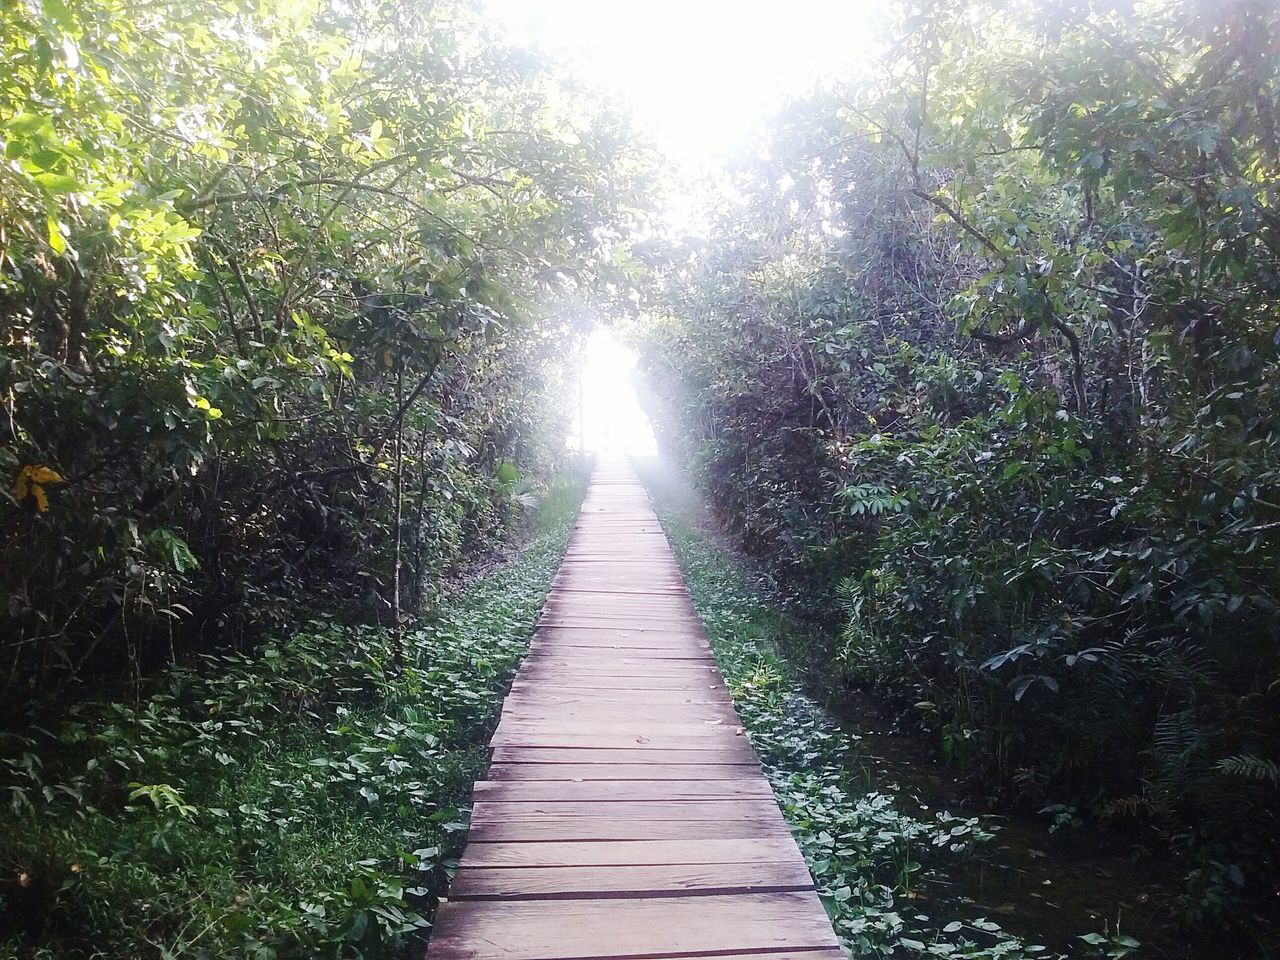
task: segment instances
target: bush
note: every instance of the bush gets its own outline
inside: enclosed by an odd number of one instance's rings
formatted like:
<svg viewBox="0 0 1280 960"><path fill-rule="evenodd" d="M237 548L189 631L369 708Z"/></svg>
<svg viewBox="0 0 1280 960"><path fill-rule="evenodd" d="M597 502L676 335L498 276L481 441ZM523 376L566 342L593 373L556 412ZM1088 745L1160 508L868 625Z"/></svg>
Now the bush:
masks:
<svg viewBox="0 0 1280 960"><path fill-rule="evenodd" d="M406 667L392 673L393 641L387 628L353 627L318 621L250 656L216 655L163 671L134 702L86 701L64 710L33 706L25 732L0 739L0 777L10 824L0 837L0 946L20 957L379 957L405 954L411 939L423 934L451 873L466 828L469 788L486 766L485 744L561 557L570 525L563 518L513 563L491 572L446 603L434 619L408 632Z"/></svg>

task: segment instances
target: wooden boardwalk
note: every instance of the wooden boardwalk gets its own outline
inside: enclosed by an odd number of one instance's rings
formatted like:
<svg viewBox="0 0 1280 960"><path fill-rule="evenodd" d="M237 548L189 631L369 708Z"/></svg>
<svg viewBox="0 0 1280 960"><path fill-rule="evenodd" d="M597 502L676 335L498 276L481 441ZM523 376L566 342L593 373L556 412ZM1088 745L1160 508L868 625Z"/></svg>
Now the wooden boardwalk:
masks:
<svg viewBox="0 0 1280 960"><path fill-rule="evenodd" d="M625 461L604 461L596 469L574 534L493 738L489 779L477 784L469 840L447 902L441 906L427 960L587 960L591 958L681 958L838 960L842 955L802 859L743 733L672 554L641 485Z"/></svg>

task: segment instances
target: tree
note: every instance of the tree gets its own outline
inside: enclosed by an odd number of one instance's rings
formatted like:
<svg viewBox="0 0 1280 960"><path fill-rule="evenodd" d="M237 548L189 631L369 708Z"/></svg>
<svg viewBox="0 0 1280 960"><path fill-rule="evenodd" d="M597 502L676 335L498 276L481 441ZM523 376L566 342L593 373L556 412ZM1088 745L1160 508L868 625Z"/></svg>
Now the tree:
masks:
<svg viewBox="0 0 1280 960"><path fill-rule="evenodd" d="M7 687L139 671L190 646L226 645L288 618L298 599L339 596L349 615L397 621L430 600L438 580L470 547L490 542L517 514L503 463L542 477L555 461L552 396L560 357L576 334L575 305L623 274L646 163L619 119L560 83L541 63L503 45L468 7L457 4L174 2L138 7L113 0L32 2L6 6L0 55L0 130L7 162L0 180L0 308L6 320L0 379L8 419L0 466L15 481L0 506L6 546L0 566L7 609Z"/></svg>

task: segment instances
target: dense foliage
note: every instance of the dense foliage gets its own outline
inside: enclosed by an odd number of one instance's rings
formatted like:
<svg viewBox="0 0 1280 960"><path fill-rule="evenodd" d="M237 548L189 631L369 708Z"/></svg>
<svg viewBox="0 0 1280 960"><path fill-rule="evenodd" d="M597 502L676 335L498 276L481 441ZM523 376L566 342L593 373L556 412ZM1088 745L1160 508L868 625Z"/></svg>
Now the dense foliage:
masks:
<svg viewBox="0 0 1280 960"><path fill-rule="evenodd" d="M932 954L939 956L1048 960L1055 956L1042 945L1022 943L987 917L970 915L952 921L950 904L929 904L917 890L932 877L973 868L971 853L993 837L978 818L958 816L944 810L929 811L889 784L868 781L859 773L854 745L823 710L803 693L793 665L786 660L800 631L766 599L760 583L726 549L698 530L676 483L655 462L644 463L643 480L655 499L666 532L740 718L808 864L839 938L852 955L881 957Z"/></svg>
<svg viewBox="0 0 1280 960"><path fill-rule="evenodd" d="M28 956L402 956L443 890L492 719L561 551L564 526L520 563L456 599L456 585L552 509L571 515L581 489L565 487L563 378L588 316L624 289L646 160L621 121L527 53L507 47L469 3L300 0L21 0L0 7L0 385L5 424L0 451L0 789L0 954Z"/></svg>
<svg viewBox="0 0 1280 960"><path fill-rule="evenodd" d="M70 682L140 676L189 652L224 648L285 624L300 600L361 621L398 625L432 598L460 558L501 536L555 466L559 373L590 293L621 277L642 162L620 122L523 53L507 48L468 7L455 3L204 0L134 4L116 0L21 0L0 10L0 389L6 421L0 445L0 494L1 700L19 708L32 688L48 695Z"/></svg>
<svg viewBox="0 0 1280 960"><path fill-rule="evenodd" d="M941 3L904 15L876 78L857 88L819 94L780 116L755 158L743 162L707 236L675 251L643 348L657 424L668 446L690 456L727 525L831 631L826 657L852 686L880 691L981 789L1065 816L1127 826L1138 843L1180 854L1186 889L1175 909L1189 922L1239 923L1250 911L1225 909L1239 898L1275 899L1280 775L1280 362L1280 11L1268 0L1108 2L1023 0L991 4Z"/></svg>
<svg viewBox="0 0 1280 960"><path fill-rule="evenodd" d="M13 824L0 833L0 957L402 957L426 931L437 899L444 893L464 837L470 784L481 774L501 697L525 648L564 548L584 486L564 486L542 512L547 528L520 557L443 600L435 616L405 632L405 668L392 675L393 633L388 629L313 621L253 656L220 653L164 670L146 685L144 704L95 698L75 704L62 719L17 735L0 736L0 769Z"/></svg>

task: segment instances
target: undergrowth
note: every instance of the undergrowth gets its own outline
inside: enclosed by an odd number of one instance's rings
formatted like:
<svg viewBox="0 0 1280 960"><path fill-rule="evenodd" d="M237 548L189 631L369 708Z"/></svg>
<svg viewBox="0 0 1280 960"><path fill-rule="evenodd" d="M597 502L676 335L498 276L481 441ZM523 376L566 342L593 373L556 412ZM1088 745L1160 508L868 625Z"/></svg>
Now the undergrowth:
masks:
<svg viewBox="0 0 1280 960"><path fill-rule="evenodd" d="M161 675L139 700L76 703L47 724L36 716L22 733L0 733L0 776L8 824L0 835L0 956L24 958L365 958L403 955L425 931L464 838L470 787L485 767L484 747L566 544L582 487L548 494L536 536L517 558L467 585L406 636L408 666L394 674L387 629L313 621L252 655L207 656Z"/></svg>
<svg viewBox="0 0 1280 960"><path fill-rule="evenodd" d="M937 917L915 891L928 876L964 868L967 855L994 835L979 818L912 809L890 786L868 790L856 762L856 736L839 729L818 704L804 695L794 669L777 651L794 646L794 626L766 601L744 568L727 551L694 527L666 486L647 474L645 483L656 496L658 512L741 719L806 861L841 942L854 956L895 957L921 956L1047 960L1061 955L1013 936L988 917ZM1124 935L1091 933L1081 938L1079 955L1120 958L1137 949L1137 943Z"/></svg>

